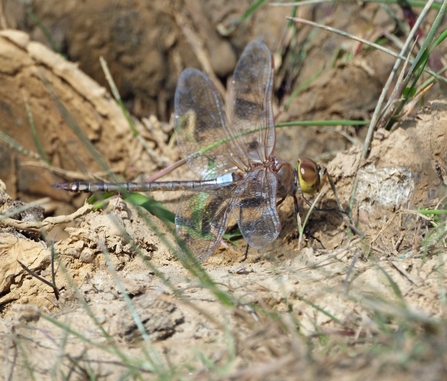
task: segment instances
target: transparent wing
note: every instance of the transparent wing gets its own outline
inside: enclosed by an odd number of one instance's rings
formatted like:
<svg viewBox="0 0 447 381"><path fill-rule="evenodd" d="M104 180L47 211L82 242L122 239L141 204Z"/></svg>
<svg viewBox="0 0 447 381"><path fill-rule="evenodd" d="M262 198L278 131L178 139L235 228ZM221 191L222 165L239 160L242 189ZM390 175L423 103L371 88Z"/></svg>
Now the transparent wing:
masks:
<svg viewBox="0 0 447 381"><path fill-rule="evenodd" d="M224 234L228 224L228 219L233 201L235 186L222 187L218 189L189 192L184 192L178 206L175 222L178 236L186 245L194 256L200 261L202 261L212 254L219 244Z"/></svg>
<svg viewBox="0 0 447 381"><path fill-rule="evenodd" d="M212 179L228 172L234 171L236 167L230 156L228 146L231 142L227 129L227 121L221 99L210 79L205 74L198 70L189 68L183 71L178 81L175 96L175 131L178 144L192 171L204 179Z"/></svg>
<svg viewBox="0 0 447 381"><path fill-rule="evenodd" d="M246 177L236 190L233 212L241 232L249 245L257 249L261 249L274 241L279 234L281 227L276 205L277 184L277 180L274 174L264 169L260 169L252 172Z"/></svg>
<svg viewBox="0 0 447 381"><path fill-rule="evenodd" d="M249 161L264 162L273 152L275 144L275 135L272 106L273 59L268 48L262 41L254 40L246 47L235 69L227 103L229 123L233 135L237 137L233 150L237 157L247 166ZM248 131L257 131L252 134Z"/></svg>

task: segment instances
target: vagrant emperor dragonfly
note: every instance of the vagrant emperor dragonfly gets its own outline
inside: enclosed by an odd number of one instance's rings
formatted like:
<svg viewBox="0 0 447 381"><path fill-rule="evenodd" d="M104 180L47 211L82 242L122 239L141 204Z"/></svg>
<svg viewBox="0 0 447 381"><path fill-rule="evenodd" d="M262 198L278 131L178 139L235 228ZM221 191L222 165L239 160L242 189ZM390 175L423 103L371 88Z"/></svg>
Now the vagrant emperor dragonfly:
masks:
<svg viewBox="0 0 447 381"><path fill-rule="evenodd" d="M219 95L210 79L201 71L189 68L183 71L179 79L175 95L175 134L180 149L192 171L203 180L185 181L109 183L97 183L77 182L53 185L53 187L76 192L117 191L147 191L184 190L177 209L175 221L178 236L199 261L204 260L216 250L226 230L231 214L235 217L242 235L251 247L261 249L273 242L279 235L281 228L277 207L287 196L293 196L297 213L298 210L297 192L314 193L320 189L326 176L326 170L308 158L298 160L298 171L289 163L273 155L275 146L275 130L272 106L273 62L271 52L263 42L255 40L246 47L237 64L230 86L226 112Z"/></svg>

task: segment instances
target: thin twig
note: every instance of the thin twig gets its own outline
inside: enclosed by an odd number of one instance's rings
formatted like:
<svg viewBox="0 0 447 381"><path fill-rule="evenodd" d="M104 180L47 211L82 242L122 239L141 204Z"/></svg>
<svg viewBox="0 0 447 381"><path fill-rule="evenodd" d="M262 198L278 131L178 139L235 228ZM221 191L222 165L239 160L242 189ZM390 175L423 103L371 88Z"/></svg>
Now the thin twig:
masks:
<svg viewBox="0 0 447 381"><path fill-rule="evenodd" d="M187 158L184 158L166 167L162 170L152 175L147 178L146 179L147 182L153 182L171 172L179 167L183 165L187 162Z"/></svg>
<svg viewBox="0 0 447 381"><path fill-rule="evenodd" d="M392 116L395 110L392 106L398 99L401 95L406 85L404 77L407 66L412 52L416 44L415 40L412 47L409 52L406 60L397 80L393 90L386 104L381 111L379 117L381 114L380 120L374 125L370 124L368 131L367 139L365 139L364 148L363 146L362 158L366 160L366 156L364 157L369 151L372 138L374 131L375 131L383 127L388 123ZM386 88L387 91L381 93L388 93L388 84L391 84L391 81L387 81ZM389 78L389 80L393 77L395 73L392 73ZM377 108L378 103L375 110L380 110L380 108ZM395 65L396 69L398 67Z"/></svg>
<svg viewBox="0 0 447 381"><path fill-rule="evenodd" d="M37 231L41 231L41 229L51 229L55 226L62 223L69 223L93 210L94 206L89 204L86 204L77 210L73 213L69 215L60 216L54 217L48 217L41 221L36 222L28 221L21 221L10 218L5 218L3 213L0 217L0 226L12 227L21 230ZM25 211L33 204L33 207L37 203L30 203L26 205ZM43 201L47 202L51 199L47 198L39 201L41 203ZM17 213L19 209L14 209L14 213Z"/></svg>

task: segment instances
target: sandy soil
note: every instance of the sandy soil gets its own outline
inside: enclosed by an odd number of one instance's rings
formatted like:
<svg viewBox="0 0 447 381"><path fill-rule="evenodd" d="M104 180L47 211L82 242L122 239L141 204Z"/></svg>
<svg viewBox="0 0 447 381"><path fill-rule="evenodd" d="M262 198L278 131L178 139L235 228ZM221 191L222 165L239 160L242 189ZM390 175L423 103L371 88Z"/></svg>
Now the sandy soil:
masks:
<svg viewBox="0 0 447 381"><path fill-rule="evenodd" d="M275 105L279 121L321 119L369 119L394 61L383 53L367 49L350 60L346 59L359 45L322 32L310 37L312 30L304 27L296 35L299 44L309 44L300 70L293 69L293 38L284 26L291 9L264 7L228 37L221 37L216 26L235 19L250 2L237 1L215 8L211 2L184 1L178 4L149 5L139 1L95 2L76 7L73 2L34 1L33 11L49 30L60 50L76 63L71 63L44 45L43 30L31 23L24 7L7 0L3 8L10 26L21 30L0 30L0 81L1 85L0 130L22 145L21 152L0 140L0 213L7 213L35 199L48 196L51 201L23 212L16 212L0 221L0 355L11 380L27 378L27 358L39 379L50 379L55 368L80 376L87 358L97 374L113 380L127 374L111 349L115 346L132 359L142 359L143 342L124 292L128 294L156 350L174 364L180 364L184 375L194 368L193 379L208 379L199 352L220 366L230 359L228 334L235 340L231 379L293 379L298 372L305 379L358 379L380 374L383 379L409 378L406 368L398 372L383 359L379 366L364 355L329 364L315 354L313 367L306 363L307 339L320 330L339 333L343 325L347 346L373 336L377 325L367 308L390 309L386 301L402 302L396 294L396 284L413 314L431 319L445 314L440 294L445 287L446 249L432 232L437 221L414 212L420 207L446 209L447 181L447 102L438 100L439 92L436 88L428 96L423 108L400 121L393 132L377 130L367 162L360 160L362 146L349 143L364 139L364 127L277 129L278 155L291 161L302 155L322 159L333 179L342 205L347 209L357 175L353 216L366 238L351 234L343 218L335 212L313 211L308 224L309 238L299 246L292 200L281 205L282 234L274 244L260 252L250 249L247 261L240 263L246 245L241 241L221 247L204 264L207 274L240 301L234 308L224 308L214 295L183 267L165 242L173 240L168 227L147 212L154 226L149 226L135 208L115 197L103 211L84 203L87 196L68 194L48 187L55 182L107 177L107 172L92 156L85 142L91 142L112 171L124 180L150 174L181 158L177 147L170 142L172 98L178 76L185 66L196 66L222 80L230 74L245 43L260 35L272 49L276 60ZM329 14L334 26L362 36L377 6L352 4L301 10L303 14L320 21ZM98 58L105 57L135 124L149 148L145 150L131 132L120 109L104 86L105 82ZM42 229L51 236L60 259L55 280L60 294L57 300L53 289L28 273L18 261L41 277L51 281L51 242L41 235ZM286 111L282 107L292 89L326 65L321 75L291 102ZM50 165L33 152L37 152L25 106L29 105L42 149ZM382 9L374 19L375 30L393 31L394 24ZM174 211L179 194L157 194L155 198ZM319 207L334 208L335 202L330 186L326 186ZM194 176L183 168L166 177L190 179ZM62 324L85 336L91 343L64 333ZM249 306L253 304L278 315L275 321ZM284 329L299 322L300 334L285 334ZM433 362L430 369L445 370L441 362ZM309 208L300 199L303 217ZM137 246L130 244L123 230ZM16 344L19 336L26 345Z"/></svg>

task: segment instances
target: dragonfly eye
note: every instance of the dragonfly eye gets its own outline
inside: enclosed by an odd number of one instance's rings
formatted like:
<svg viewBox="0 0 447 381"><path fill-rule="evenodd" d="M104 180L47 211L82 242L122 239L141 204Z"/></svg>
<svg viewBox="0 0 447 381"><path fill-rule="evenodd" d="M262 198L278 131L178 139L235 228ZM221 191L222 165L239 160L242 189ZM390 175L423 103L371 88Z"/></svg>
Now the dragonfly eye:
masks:
<svg viewBox="0 0 447 381"><path fill-rule="evenodd" d="M326 169L318 165L312 160L307 158L303 158L298 160L298 172L300 187L303 193L314 194L319 190L325 179Z"/></svg>

